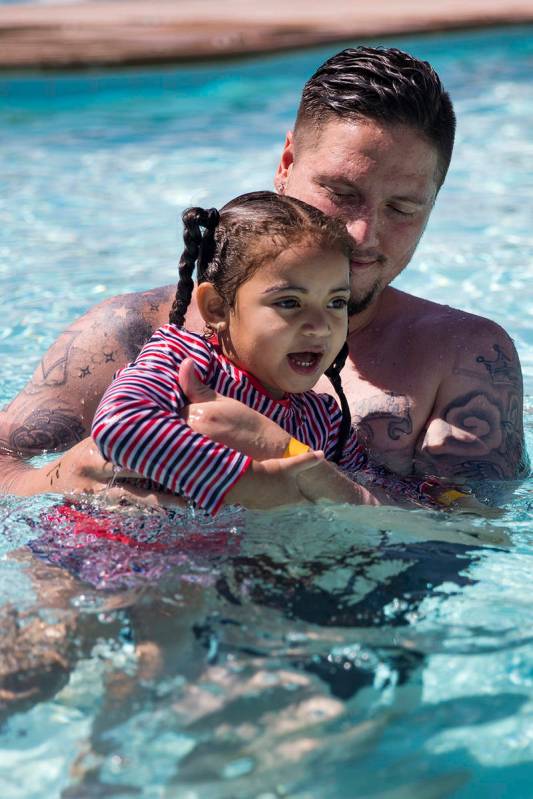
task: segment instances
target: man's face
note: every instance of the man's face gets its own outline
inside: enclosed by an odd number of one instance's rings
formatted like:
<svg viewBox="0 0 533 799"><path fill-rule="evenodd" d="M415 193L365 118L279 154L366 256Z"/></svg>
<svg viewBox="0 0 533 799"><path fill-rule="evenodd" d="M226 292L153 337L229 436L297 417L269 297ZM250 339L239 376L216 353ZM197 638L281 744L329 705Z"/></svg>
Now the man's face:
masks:
<svg viewBox="0 0 533 799"><path fill-rule="evenodd" d="M351 122L331 120L318 130L301 133L296 144L289 133L276 177L276 188L281 192L307 202L331 216L338 217L344 221L353 243L351 262L351 314L357 313L369 306L372 301L408 264L423 232L437 193L438 158L436 149L412 128L404 125L386 125L370 120Z"/></svg>

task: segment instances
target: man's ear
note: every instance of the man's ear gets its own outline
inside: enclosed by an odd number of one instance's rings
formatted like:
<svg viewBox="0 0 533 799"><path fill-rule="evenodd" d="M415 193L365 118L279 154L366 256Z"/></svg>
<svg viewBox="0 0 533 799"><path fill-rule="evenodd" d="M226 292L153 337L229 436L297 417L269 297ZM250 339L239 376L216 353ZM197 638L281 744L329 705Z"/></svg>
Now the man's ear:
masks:
<svg viewBox="0 0 533 799"><path fill-rule="evenodd" d="M288 179L293 166L294 158L293 131L288 131L278 167L276 171L274 182L275 188L278 194L284 194Z"/></svg>
<svg viewBox="0 0 533 799"><path fill-rule="evenodd" d="M203 282L196 288L196 299L198 308L203 319L214 330L223 330L226 324L227 312L226 303L211 283Z"/></svg>

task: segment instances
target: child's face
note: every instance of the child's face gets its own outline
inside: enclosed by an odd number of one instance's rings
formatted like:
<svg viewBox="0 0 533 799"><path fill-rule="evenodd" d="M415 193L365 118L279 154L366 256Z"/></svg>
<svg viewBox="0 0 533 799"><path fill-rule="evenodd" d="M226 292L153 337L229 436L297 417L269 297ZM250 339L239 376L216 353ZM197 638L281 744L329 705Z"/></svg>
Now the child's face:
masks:
<svg viewBox="0 0 533 799"><path fill-rule="evenodd" d="M239 287L234 307L226 314L226 329L220 340L226 355L238 366L254 375L272 396L279 398L285 393L299 393L311 389L342 348L347 335L348 316L347 309L350 291L348 258L340 253L325 252L312 245L303 245L287 250L271 262L265 262L250 279Z"/></svg>

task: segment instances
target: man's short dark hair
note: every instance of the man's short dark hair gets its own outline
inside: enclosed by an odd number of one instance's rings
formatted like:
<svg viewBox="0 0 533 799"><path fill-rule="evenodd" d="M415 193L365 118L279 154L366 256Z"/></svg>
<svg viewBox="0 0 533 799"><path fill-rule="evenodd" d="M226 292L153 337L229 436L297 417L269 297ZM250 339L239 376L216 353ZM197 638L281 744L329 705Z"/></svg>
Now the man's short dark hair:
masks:
<svg viewBox="0 0 533 799"><path fill-rule="evenodd" d="M429 63L421 61L396 48L374 48L362 46L343 50L326 61L314 74L305 85L295 125L295 140L301 139L303 130L311 126L318 129L333 117L355 121L366 118L389 124L406 124L422 134L437 150L439 157L439 186L444 181L452 154L455 131L455 116L449 95L444 89L438 76Z"/></svg>

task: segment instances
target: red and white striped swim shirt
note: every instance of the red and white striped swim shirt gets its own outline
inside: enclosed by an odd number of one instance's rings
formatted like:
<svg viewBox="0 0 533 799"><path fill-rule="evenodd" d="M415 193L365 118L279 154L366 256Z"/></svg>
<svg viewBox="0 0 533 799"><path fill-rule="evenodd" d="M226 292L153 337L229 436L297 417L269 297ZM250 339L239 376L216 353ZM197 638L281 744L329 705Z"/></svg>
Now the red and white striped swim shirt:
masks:
<svg viewBox="0 0 533 799"><path fill-rule="evenodd" d="M323 450L327 459L332 459L339 434L341 411L332 396L310 392L286 395L282 400L272 398L254 377L234 365L222 354L217 346L202 337L169 324L157 330L133 363L120 370L102 398L93 422L92 435L104 457L121 467L135 471L176 493L188 498L196 506L214 515L222 504L225 495L246 471L252 458L193 431L179 416L187 401L179 383L180 363L187 357L193 358L202 381L222 395L238 400L272 420L292 436L315 450ZM339 464L340 468L354 472L362 468L368 460L353 428Z"/></svg>

